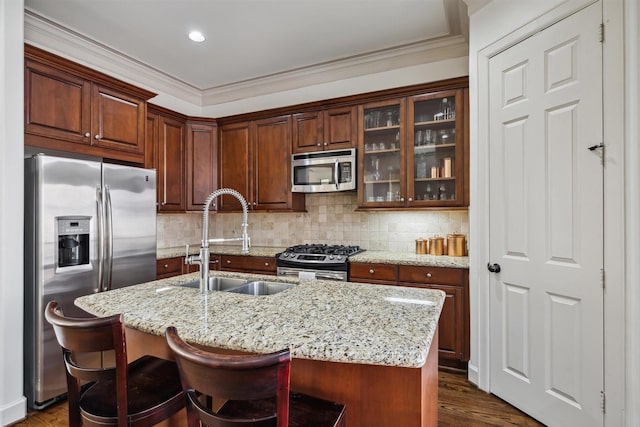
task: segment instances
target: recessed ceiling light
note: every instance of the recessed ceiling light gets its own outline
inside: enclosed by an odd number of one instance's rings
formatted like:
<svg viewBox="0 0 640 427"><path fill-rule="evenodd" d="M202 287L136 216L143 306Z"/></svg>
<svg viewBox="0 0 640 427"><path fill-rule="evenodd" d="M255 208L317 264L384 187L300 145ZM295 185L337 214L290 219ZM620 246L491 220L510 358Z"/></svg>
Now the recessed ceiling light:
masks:
<svg viewBox="0 0 640 427"><path fill-rule="evenodd" d="M192 31L189 33L189 37L192 41L197 42L202 42L205 40L205 36L199 31Z"/></svg>

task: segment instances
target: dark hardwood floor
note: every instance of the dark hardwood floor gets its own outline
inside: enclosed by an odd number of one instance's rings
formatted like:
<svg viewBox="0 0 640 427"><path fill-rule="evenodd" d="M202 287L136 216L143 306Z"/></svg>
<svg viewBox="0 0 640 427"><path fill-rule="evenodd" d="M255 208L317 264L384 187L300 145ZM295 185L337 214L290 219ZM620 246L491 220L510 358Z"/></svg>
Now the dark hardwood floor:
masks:
<svg viewBox="0 0 640 427"><path fill-rule="evenodd" d="M496 427L517 426L536 427L544 425L532 419L525 414L496 397L479 390L472 384L467 381L465 375L443 371L439 371L439 402L438 423L439 427ZM26 420L17 424L16 427L60 427L67 426L67 409L66 400L43 411L30 412Z"/></svg>

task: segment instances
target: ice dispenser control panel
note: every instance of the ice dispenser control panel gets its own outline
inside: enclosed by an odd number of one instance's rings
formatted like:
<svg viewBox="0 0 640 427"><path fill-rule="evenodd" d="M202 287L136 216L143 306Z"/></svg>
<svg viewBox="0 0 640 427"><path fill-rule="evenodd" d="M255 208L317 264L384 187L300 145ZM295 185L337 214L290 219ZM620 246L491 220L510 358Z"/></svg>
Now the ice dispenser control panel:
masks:
<svg viewBox="0 0 640 427"><path fill-rule="evenodd" d="M89 264L90 223L90 217L57 217L58 263L58 267L68 267Z"/></svg>

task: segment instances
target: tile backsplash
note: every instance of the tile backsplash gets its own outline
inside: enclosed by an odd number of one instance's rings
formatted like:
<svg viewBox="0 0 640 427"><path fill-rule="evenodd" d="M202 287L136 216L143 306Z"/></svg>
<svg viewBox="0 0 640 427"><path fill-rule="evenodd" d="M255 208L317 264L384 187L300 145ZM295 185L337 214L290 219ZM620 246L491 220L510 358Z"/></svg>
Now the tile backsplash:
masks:
<svg viewBox="0 0 640 427"><path fill-rule="evenodd" d="M357 204L357 197L355 192L344 193L306 194L306 213L275 213L249 212L249 233L252 245L259 246L285 247L303 243L349 244L357 245L370 250L413 252L415 248L415 239L430 237L434 235L445 236L450 233L463 233L468 237L469 229L468 210L446 211L366 211L356 212ZM157 222L157 239L159 248L181 246L187 243L199 245L201 239L202 215L201 211L183 214L159 214ZM209 220L210 224L209 237L240 237L241 227L242 213L211 213Z"/></svg>

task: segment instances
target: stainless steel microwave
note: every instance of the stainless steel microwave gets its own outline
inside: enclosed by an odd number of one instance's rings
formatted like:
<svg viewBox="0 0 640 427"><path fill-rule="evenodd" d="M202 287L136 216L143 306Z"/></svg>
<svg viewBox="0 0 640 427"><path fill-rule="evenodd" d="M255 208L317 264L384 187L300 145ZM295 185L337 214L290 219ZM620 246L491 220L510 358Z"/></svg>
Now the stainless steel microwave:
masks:
<svg viewBox="0 0 640 427"><path fill-rule="evenodd" d="M306 193L346 191L356 189L356 149L340 150L324 151L296 154L292 154L292 191Z"/></svg>

